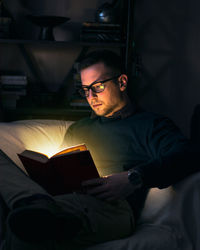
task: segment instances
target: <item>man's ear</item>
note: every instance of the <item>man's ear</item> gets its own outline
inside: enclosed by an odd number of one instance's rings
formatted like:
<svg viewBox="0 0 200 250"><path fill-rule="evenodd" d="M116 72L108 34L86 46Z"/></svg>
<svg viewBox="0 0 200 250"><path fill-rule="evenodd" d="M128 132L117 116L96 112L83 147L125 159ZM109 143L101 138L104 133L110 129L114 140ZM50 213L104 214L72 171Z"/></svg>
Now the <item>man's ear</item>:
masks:
<svg viewBox="0 0 200 250"><path fill-rule="evenodd" d="M122 74L119 78L119 86L121 91L124 91L127 87L128 80L128 76L126 74Z"/></svg>

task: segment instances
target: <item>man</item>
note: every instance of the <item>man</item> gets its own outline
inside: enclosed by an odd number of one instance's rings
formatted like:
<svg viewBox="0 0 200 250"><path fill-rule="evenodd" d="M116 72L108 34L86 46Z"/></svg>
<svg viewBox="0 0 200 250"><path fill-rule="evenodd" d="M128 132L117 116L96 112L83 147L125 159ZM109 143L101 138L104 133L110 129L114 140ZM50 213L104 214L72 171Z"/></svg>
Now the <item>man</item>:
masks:
<svg viewBox="0 0 200 250"><path fill-rule="evenodd" d="M119 57L111 51L101 50L90 53L80 64L80 70L82 85L80 92L87 100L93 111L93 115L74 123L67 131L63 145L73 145L85 142L93 157L101 178L90 180L83 183L84 194L68 194L61 197L52 197L44 190L30 179L21 171L15 167L2 155L0 163L0 193L7 206L10 210L7 221L7 234L4 249L17 249L16 244L21 249L43 249L50 249L54 243L58 249L77 249L104 241L125 237L133 233L135 220L138 215L145 197L146 189L150 187L156 187L163 188L198 170L198 155L192 148L188 140L182 135L177 127L167 118L140 110L137 106L131 103L126 92L128 77L122 70Z"/></svg>
<svg viewBox="0 0 200 250"><path fill-rule="evenodd" d="M131 102L126 92L128 80L127 75L123 73L120 58L110 51L101 51L93 52L80 64L80 69L82 85L80 92L87 100L93 111L92 117L84 119L71 126L66 134L65 139L67 145L71 145L85 142L91 152L100 173L105 178L89 181L82 184L85 186L96 186L89 188L88 193L104 200L114 200L122 198L126 198L135 192L138 187L156 187L163 188L168 186L199 169L199 163L198 154L187 139L183 136L179 129L168 118L155 114L145 112Z"/></svg>

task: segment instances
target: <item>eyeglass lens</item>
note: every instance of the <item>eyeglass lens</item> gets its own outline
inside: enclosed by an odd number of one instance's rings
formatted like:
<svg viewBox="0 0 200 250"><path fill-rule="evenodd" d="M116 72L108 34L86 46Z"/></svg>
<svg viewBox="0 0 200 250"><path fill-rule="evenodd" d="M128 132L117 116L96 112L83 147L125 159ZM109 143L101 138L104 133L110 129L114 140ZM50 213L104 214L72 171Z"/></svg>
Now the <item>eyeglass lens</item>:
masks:
<svg viewBox="0 0 200 250"><path fill-rule="evenodd" d="M91 85L82 87L83 88L79 89L79 93L84 97L88 97L89 96L89 92L90 88L94 93L99 93L104 91L105 87L104 83L110 81L119 77L119 75L102 81L97 82L93 82Z"/></svg>

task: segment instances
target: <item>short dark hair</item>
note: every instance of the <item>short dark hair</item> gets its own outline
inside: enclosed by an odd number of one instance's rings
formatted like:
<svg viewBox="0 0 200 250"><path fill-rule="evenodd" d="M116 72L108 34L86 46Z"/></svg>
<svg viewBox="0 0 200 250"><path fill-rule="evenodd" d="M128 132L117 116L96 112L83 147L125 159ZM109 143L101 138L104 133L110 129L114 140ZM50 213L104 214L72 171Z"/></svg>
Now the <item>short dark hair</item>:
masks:
<svg viewBox="0 0 200 250"><path fill-rule="evenodd" d="M103 63L110 69L112 73L117 74L121 74L123 71L122 65L122 61L119 55L116 53L110 50L96 50L87 54L85 58L81 61L80 60L79 69L81 71L95 64L99 63Z"/></svg>

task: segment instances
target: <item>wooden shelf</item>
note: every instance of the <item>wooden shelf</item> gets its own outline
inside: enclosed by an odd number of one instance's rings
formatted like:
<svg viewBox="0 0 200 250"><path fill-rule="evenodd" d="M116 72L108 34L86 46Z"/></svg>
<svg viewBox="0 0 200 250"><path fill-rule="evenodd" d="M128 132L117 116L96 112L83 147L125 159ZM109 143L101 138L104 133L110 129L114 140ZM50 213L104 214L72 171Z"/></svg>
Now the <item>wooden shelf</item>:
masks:
<svg viewBox="0 0 200 250"><path fill-rule="evenodd" d="M126 44L125 43L101 42L97 42L99 43L94 42L90 42L72 41L52 41L34 40L30 40L12 39L0 39L0 43L2 44L6 44L29 45L42 45L61 46L86 46L105 47L125 47Z"/></svg>
<svg viewBox="0 0 200 250"><path fill-rule="evenodd" d="M23 120L32 119L49 119L68 120L78 120L85 117L89 116L91 112L91 110L87 109L75 109L51 108L53 109L45 108L17 108L13 110L4 110L5 115L4 116L5 121Z"/></svg>

